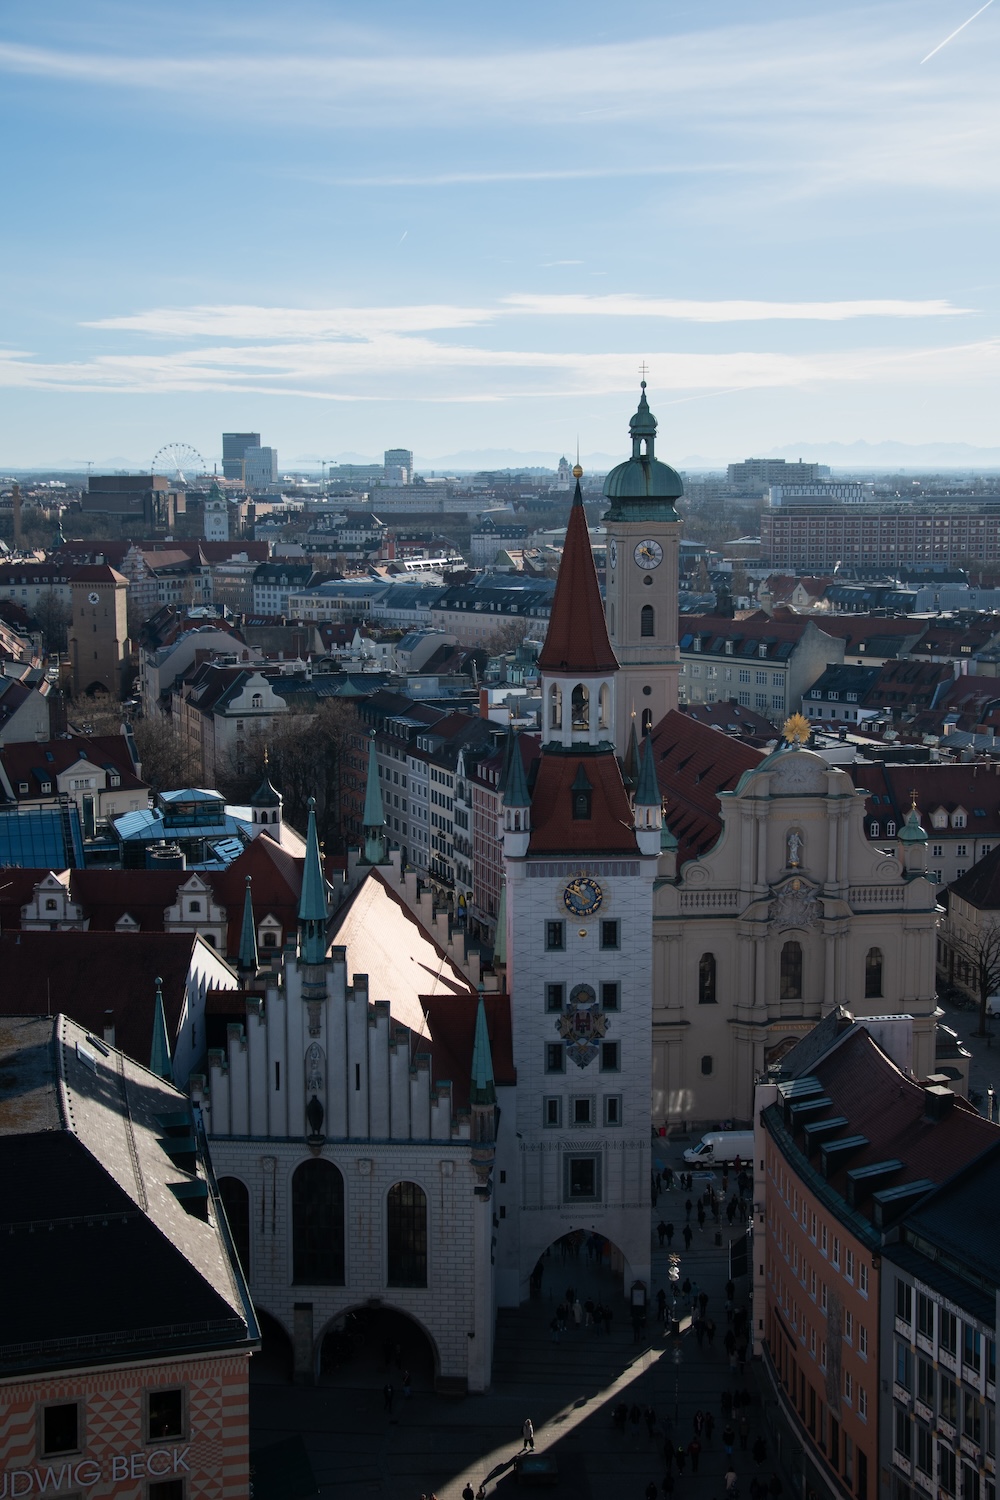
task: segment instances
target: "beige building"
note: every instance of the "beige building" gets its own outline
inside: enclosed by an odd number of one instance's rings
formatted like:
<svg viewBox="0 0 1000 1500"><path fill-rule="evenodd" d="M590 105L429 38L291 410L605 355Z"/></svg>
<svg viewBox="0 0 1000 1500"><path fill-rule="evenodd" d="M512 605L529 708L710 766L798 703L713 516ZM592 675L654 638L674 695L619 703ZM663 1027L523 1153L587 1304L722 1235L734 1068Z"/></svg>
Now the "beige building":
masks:
<svg viewBox="0 0 1000 1500"><path fill-rule="evenodd" d="M845 772L787 737L778 749L748 769L718 799L721 830L703 829L702 852L679 866L677 839L668 832L654 900L653 1121L748 1119L752 1115L754 1079L832 1008L845 1004L858 1018L905 1013L913 1016L913 1072L923 1078L935 1070L935 931L938 914L933 884L926 878L927 836L913 813L889 848L876 847L864 834L865 800ZM667 820L680 828L686 812L667 803ZM809 732L805 720L790 720L786 733ZM711 759L711 740L698 752Z"/></svg>
<svg viewBox="0 0 1000 1500"><path fill-rule="evenodd" d="M72 618L69 630L69 649L72 666L72 688L74 696L93 690L105 690L113 697L122 697L128 653L127 603L128 580L108 564L78 568L74 573L71 582Z"/></svg>

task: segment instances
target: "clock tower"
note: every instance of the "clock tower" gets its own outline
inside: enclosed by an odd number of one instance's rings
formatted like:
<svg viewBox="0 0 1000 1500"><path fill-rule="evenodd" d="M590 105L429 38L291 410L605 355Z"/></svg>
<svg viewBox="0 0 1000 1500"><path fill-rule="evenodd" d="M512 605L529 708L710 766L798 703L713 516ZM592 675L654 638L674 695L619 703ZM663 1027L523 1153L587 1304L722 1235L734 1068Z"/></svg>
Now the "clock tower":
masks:
<svg viewBox="0 0 1000 1500"><path fill-rule="evenodd" d="M656 420L649 409L643 380L639 405L630 423L632 457L609 472L603 491L611 506L605 517L607 532L607 619L610 639L620 666L614 736L619 752L624 754L633 714L641 735L660 722L667 712L677 707L679 667L678 632L678 592L680 520L674 504L683 492L683 481L673 468L655 459Z"/></svg>
<svg viewBox="0 0 1000 1500"><path fill-rule="evenodd" d="M660 804L649 752L633 798L629 795L612 742L618 665L610 645L578 479L545 644L539 659L544 704L540 754L529 770L515 745L504 790L502 820L507 921L507 978L511 996L513 1053L517 1074L516 1162L510 1164L507 1203L500 1188L497 1257L498 1298L510 1306L527 1296L530 1275L550 1244L578 1229L607 1243L607 1260L623 1274L625 1287L649 1279L649 1199L651 1087L652 893L660 842Z"/></svg>

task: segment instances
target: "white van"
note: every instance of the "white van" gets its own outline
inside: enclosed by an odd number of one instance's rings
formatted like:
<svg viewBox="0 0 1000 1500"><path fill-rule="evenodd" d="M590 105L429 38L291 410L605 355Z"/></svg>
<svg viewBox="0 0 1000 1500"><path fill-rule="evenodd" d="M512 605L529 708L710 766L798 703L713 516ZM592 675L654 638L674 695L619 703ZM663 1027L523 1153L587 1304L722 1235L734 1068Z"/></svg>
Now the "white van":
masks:
<svg viewBox="0 0 1000 1500"><path fill-rule="evenodd" d="M752 1165L754 1148L754 1135L752 1131L725 1131L705 1134L698 1145L685 1151L684 1158L686 1163L695 1166L704 1166L734 1162L738 1157L741 1163Z"/></svg>

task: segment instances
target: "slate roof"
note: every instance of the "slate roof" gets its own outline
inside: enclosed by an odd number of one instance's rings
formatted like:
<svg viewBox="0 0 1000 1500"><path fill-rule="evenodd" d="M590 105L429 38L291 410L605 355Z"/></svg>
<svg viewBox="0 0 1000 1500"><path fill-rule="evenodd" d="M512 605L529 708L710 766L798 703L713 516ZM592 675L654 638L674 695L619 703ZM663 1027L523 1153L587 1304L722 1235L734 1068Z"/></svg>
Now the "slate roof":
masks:
<svg viewBox="0 0 1000 1500"><path fill-rule="evenodd" d="M473 1068L473 1055L478 1002L475 997L438 994L424 998L432 1041L428 1047L422 1041L420 1050L428 1050L432 1056L434 1082L451 1081L454 1108L463 1109L469 1107ZM494 1083L498 1087L515 1085L517 1079L513 1061L510 998L506 993L484 992L483 999L493 1067Z"/></svg>
<svg viewBox="0 0 1000 1500"><path fill-rule="evenodd" d="M1000 1145L995 1145L987 1156L959 1173L906 1218L901 1229L905 1240L915 1237L934 1246L953 1266L967 1268L971 1277L989 1285L991 1290L1000 1283L1000 1244L996 1231L996 1206L1000 1198ZM994 1324L996 1315L995 1295L984 1295L981 1285L975 1289L988 1310L982 1321ZM968 1305L970 1288L955 1286L946 1294ZM895 1258L895 1247L886 1248L890 1258ZM917 1271L917 1275L928 1276L927 1269ZM940 1275L944 1269L939 1267L935 1271Z"/></svg>
<svg viewBox="0 0 1000 1500"><path fill-rule="evenodd" d="M0 747L0 758L15 797L38 797L42 792L42 781L50 782L53 796L56 791L55 778L83 760L101 769L119 775L119 790L148 793L148 785L136 776L125 735L94 736L90 737L74 734L40 743L34 742L14 743ZM21 793L18 789L23 782L28 784L28 793Z"/></svg>
<svg viewBox="0 0 1000 1500"><path fill-rule="evenodd" d="M857 788L868 790L870 794L866 802L866 813L877 818L894 817L899 824L911 806L911 790L916 792L916 803L921 822L931 839L953 837L971 840L1000 832L1000 777L992 767L981 763L948 762L907 764L857 761L844 766ZM967 826L960 830L936 830L932 824L932 815L940 806L950 813L961 807L967 811Z"/></svg>
<svg viewBox="0 0 1000 1500"><path fill-rule="evenodd" d="M178 1090L112 1049L89 1041L86 1031L63 1014L53 1018L5 1017L0 1021L0 1179L18 1188L4 1193L0 1205L0 1283L19 1292L5 1298L0 1363L4 1375L255 1345L259 1337L245 1285L229 1258L214 1203L205 1221L187 1212L170 1185L206 1180L204 1157L195 1173L183 1169L164 1150L164 1117L192 1118L188 1101Z"/></svg>
<svg viewBox="0 0 1000 1500"><path fill-rule="evenodd" d="M950 884L949 890L970 904L981 910L994 911L1000 910L1000 843L995 848L985 855L963 875Z"/></svg>

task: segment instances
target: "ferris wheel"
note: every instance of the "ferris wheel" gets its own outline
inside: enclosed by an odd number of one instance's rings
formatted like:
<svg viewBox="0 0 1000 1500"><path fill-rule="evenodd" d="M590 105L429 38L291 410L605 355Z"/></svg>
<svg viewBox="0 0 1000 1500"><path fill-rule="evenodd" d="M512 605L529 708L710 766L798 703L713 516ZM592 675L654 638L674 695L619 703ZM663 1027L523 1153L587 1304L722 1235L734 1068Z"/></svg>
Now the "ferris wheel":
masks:
<svg viewBox="0 0 1000 1500"><path fill-rule="evenodd" d="M181 442L172 442L164 445L155 454L152 464L152 473L158 473L176 482L187 483L195 476L207 473L208 466L200 453L191 445Z"/></svg>

